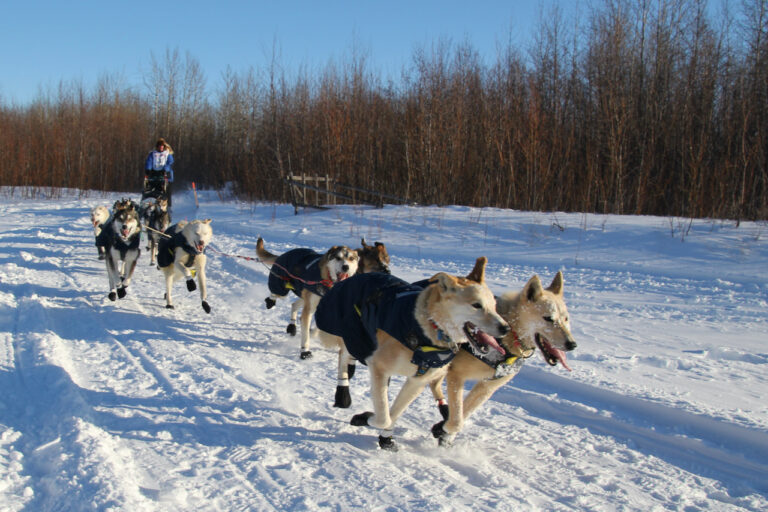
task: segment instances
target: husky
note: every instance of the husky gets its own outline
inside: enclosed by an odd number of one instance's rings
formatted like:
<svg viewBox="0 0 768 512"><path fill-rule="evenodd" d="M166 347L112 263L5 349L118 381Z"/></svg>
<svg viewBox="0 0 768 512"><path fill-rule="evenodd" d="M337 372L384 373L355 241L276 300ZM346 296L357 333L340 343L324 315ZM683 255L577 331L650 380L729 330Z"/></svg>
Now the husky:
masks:
<svg viewBox="0 0 768 512"><path fill-rule="evenodd" d="M113 217L119 212L126 209L134 209L137 213L140 212L140 207L136 202L129 198L123 198L116 200L113 205L112 212Z"/></svg>
<svg viewBox="0 0 768 512"><path fill-rule="evenodd" d="M173 282L185 277L188 291L194 291L197 287L195 283L195 275L199 284L202 307L206 313L210 313L211 308L207 301L207 292L205 268L207 257L204 253L212 238L211 219L206 220L182 221L166 229L158 244L158 253L157 257L158 267L164 274L166 287L166 308L174 309L171 290Z"/></svg>
<svg viewBox="0 0 768 512"><path fill-rule="evenodd" d="M97 240L102 231L103 225L107 223L110 217L110 213L107 207L100 205L90 209L90 217L94 232L94 236ZM98 257L99 260L104 260L106 257L106 251L104 246L97 245Z"/></svg>
<svg viewBox="0 0 768 512"><path fill-rule="evenodd" d="M143 224L146 228L148 246L147 246L150 256L150 265L155 265L160 240L164 231L168 228L171 222L171 217L168 208L168 199L160 195L157 199L147 205L144 215Z"/></svg>
<svg viewBox="0 0 768 512"><path fill-rule="evenodd" d="M322 255L309 248L299 248L290 250L278 256L271 253L264 248L264 240L258 237L256 251L260 261L270 266L268 285L271 295L265 299L267 309L272 308L278 299L286 296L291 291L299 297L291 306L291 319L286 331L292 335L296 335L296 322L299 308L301 311L301 336L300 359L312 358L310 347L310 329L313 316L320 298L335 284L355 274L358 270L359 254L346 246L333 246Z"/></svg>
<svg viewBox="0 0 768 512"><path fill-rule="evenodd" d="M550 366L560 364L570 372L565 352L574 350L577 346L570 329L570 320L563 296L563 272L558 272L549 287L544 289L538 275L532 276L520 292L508 292L497 298L496 310L509 324L511 328L493 351L489 345L478 351L469 346L467 350L461 350L451 362L446 373L430 383L431 390L445 419L432 427L433 436L438 439L440 445L450 445L463 426L464 421L476 410L487 401L496 390L514 378L527 358L538 348ZM464 385L467 380L477 381L467 395L463 398ZM444 378L447 384L448 404L446 409L441 385Z"/></svg>
<svg viewBox="0 0 768 512"><path fill-rule="evenodd" d="M390 262L389 256L385 244L376 241L373 246L366 244L365 238L361 238L361 248L356 249L359 259L359 263L357 273L381 272L389 274L390 272L389 266Z"/></svg>
<svg viewBox="0 0 768 512"><path fill-rule="evenodd" d="M102 225L102 229L96 240L97 247L104 247L105 257L110 290L108 297L112 302L119 298L124 298L126 294L126 289L130 283L140 252L139 246L140 238L140 225L137 211L130 205L113 213L111 220Z"/></svg>
<svg viewBox="0 0 768 512"><path fill-rule="evenodd" d="M383 449L396 450L397 446L391 437L395 422L426 385L444 374L461 345L469 343L481 351L487 345L497 350L498 344L493 337L504 337L510 326L496 311L495 298L483 279L487 258L481 256L466 279L440 272L433 276L425 289L384 273L359 274L337 284L326 293L317 309L315 319L320 341L328 348L339 347L351 356L367 365L370 369L371 395L374 411L354 415L351 425L362 426L369 425L380 429L379 446ZM403 375L407 378L390 409L388 398L389 379L393 375ZM339 368L341 380L346 376L343 368Z"/></svg>

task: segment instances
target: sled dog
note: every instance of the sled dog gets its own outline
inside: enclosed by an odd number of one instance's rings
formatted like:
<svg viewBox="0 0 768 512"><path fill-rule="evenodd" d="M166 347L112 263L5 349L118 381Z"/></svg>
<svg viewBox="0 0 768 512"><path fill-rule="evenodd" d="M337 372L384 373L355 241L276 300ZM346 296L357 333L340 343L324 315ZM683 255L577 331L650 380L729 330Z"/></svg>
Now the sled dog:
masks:
<svg viewBox="0 0 768 512"><path fill-rule="evenodd" d="M377 241L372 246L367 244L364 237L361 241L362 248L355 249L359 256L359 262L357 274L373 272L382 272L387 274L391 273L389 266L390 262L389 256L385 244ZM334 407L348 408L351 404L351 397L349 391L348 384L337 387ZM356 361L345 356L341 349L339 352L339 367L343 366L347 368L348 379L352 378L355 372L356 366Z"/></svg>
<svg viewBox="0 0 768 512"><path fill-rule="evenodd" d="M425 289L387 274L377 273L360 274L338 283L325 294L317 309L315 319L320 340L328 348L340 347L356 359L365 363L370 368L371 394L374 411L355 415L350 423L357 426L369 425L380 429L379 446L384 449L397 450L392 435L395 422L426 385L444 374L461 345L468 343L480 350L487 345L495 349L498 345L494 337L503 337L509 330L508 324L496 311L495 297L484 282L485 257L480 257L466 279L440 272L432 277ZM403 375L407 378L390 409L388 397L389 378L393 375ZM345 369L339 368L341 382L346 376Z"/></svg>
<svg viewBox="0 0 768 512"><path fill-rule="evenodd" d="M548 364L555 367L558 363L570 371L564 352L574 350L577 345L570 331L570 320L563 296L563 272L558 272L549 287L545 289L537 275L532 276L521 291L508 292L497 298L496 310L509 324L511 329L500 341L500 345L496 347L483 347L478 351L471 347L460 351L449 365L447 373L430 383L431 390L440 407L445 419L432 427L432 432L442 445L450 444L463 427L464 421L476 410L488 400L495 391L508 382L518 373L525 360L538 347ZM448 399L447 410L442 406L445 398L441 385L445 378ZM464 398L465 383L469 380L477 381Z"/></svg>
<svg viewBox="0 0 768 512"><path fill-rule="evenodd" d="M132 206L128 206L115 212L108 222L102 225L102 229L96 240L96 245L104 249L110 291L107 297L112 301L125 297L127 288L130 283L140 252L139 246L140 236L140 225L137 211Z"/></svg>
<svg viewBox="0 0 768 512"><path fill-rule="evenodd" d="M90 217L94 232L94 237L97 239L103 228L103 225L108 222L110 215L108 208L102 205L98 205L90 210ZM106 256L105 247L97 245L98 255L98 260L104 260Z"/></svg>
<svg viewBox="0 0 768 512"><path fill-rule="evenodd" d="M188 291L194 291L197 287L195 283L195 276L200 289L201 304L206 313L210 313L211 308L207 302L207 293L205 269L207 258L205 250L212 240L211 218L206 220L182 221L166 229L158 244L158 268L164 273L166 289L166 308L174 309L171 292L172 284L176 281L185 278Z"/></svg>
<svg viewBox="0 0 768 512"><path fill-rule="evenodd" d="M265 299L267 310L276 305L276 300L287 295L291 291L299 297L291 306L291 319L286 332L295 336L298 310L301 309L301 336L300 359L312 358L310 347L310 330L311 322L320 298L336 283L343 280L356 273L358 269L359 257L357 252L345 246L333 246L324 255L307 248L299 248L290 250L278 256L271 253L264 248L264 240L258 237L256 251L260 261L270 266L268 285L271 295Z"/></svg>
<svg viewBox="0 0 768 512"><path fill-rule="evenodd" d="M358 274L362 273L377 272L390 273L389 265L390 261L388 253L385 244L376 241L373 246L366 244L365 238L361 238L361 248L355 249L359 257L359 263L357 271Z"/></svg>
<svg viewBox="0 0 768 512"><path fill-rule="evenodd" d="M171 222L171 218L168 209L168 199L161 195L160 197L148 204L145 213L145 220L142 221L148 229L146 229L148 246L147 248L150 254L150 265L154 265L157 257L159 242L162 237L162 233L168 228Z"/></svg>

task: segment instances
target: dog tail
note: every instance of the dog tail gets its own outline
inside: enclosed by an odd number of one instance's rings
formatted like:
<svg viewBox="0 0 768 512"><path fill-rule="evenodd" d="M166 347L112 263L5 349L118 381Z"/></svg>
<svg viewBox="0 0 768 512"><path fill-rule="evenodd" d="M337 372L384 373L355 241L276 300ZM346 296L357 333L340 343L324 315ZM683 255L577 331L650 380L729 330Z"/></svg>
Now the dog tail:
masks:
<svg viewBox="0 0 768 512"><path fill-rule="evenodd" d="M256 252L261 262L270 265L274 264L278 256L271 253L267 251L264 247L264 241L260 236L257 241L256 248Z"/></svg>

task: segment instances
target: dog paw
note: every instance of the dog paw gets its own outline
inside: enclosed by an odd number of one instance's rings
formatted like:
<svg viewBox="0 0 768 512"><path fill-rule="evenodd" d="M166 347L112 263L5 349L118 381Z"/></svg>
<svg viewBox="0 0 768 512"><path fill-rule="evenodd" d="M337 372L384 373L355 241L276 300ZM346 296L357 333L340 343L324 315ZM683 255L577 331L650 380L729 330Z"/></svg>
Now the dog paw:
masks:
<svg viewBox="0 0 768 512"><path fill-rule="evenodd" d="M117 297L121 299L125 297L127 293L125 287L121 287L117 289Z"/></svg>
<svg viewBox="0 0 768 512"><path fill-rule="evenodd" d="M305 360L305 359L309 359L313 357L312 352L309 350L302 350L300 354L300 359Z"/></svg>
<svg viewBox="0 0 768 512"><path fill-rule="evenodd" d="M379 447L384 450L392 452L398 452L398 445L394 441L392 437L386 437L380 435L378 441Z"/></svg>
<svg viewBox="0 0 768 512"><path fill-rule="evenodd" d="M175 309L173 305L169 304L165 305L166 309Z"/></svg>
<svg viewBox="0 0 768 512"><path fill-rule="evenodd" d="M210 314L211 310L211 308L207 301L202 301L202 306L206 313Z"/></svg>
<svg viewBox="0 0 768 512"><path fill-rule="evenodd" d="M98 258L100 260L104 260L106 259L106 255L100 254Z"/></svg>
<svg viewBox="0 0 768 512"><path fill-rule="evenodd" d="M455 438L455 434L451 434L445 433L444 435L438 438L438 446L445 448L448 448L452 446Z"/></svg>
<svg viewBox="0 0 768 512"><path fill-rule="evenodd" d="M432 426L431 430L433 437L437 439L441 439L448 434L444 430L445 419L444 421L439 422Z"/></svg>
<svg viewBox="0 0 768 512"><path fill-rule="evenodd" d="M351 405L351 397L349 389L349 386L337 386L336 390L335 397L334 407L343 408L349 408Z"/></svg>
<svg viewBox="0 0 768 512"><path fill-rule="evenodd" d="M276 305L276 301L270 297L267 297L265 300L267 310L268 309L270 309Z"/></svg>
<svg viewBox="0 0 768 512"><path fill-rule="evenodd" d="M446 404L439 404L438 407L443 420L447 420L449 416L449 406Z"/></svg>
<svg viewBox="0 0 768 512"><path fill-rule="evenodd" d="M186 282L187 289L191 292L196 290L196 284L193 278L189 278Z"/></svg>
<svg viewBox="0 0 768 512"><path fill-rule="evenodd" d="M356 368L356 365L354 364L348 364L347 369L347 375L349 379L350 379L354 376Z"/></svg>
<svg viewBox="0 0 768 512"><path fill-rule="evenodd" d="M114 301L116 300L117 296L117 294L113 291L114 292L110 292L108 295L109 300Z"/></svg>
<svg viewBox="0 0 768 512"><path fill-rule="evenodd" d="M289 335L294 336L296 335L297 331L296 325L292 323L288 325L286 331Z"/></svg>
<svg viewBox="0 0 768 512"><path fill-rule="evenodd" d="M356 426L369 426L368 420L373 416L374 412L366 411L368 412L361 413L353 416L350 422L351 425Z"/></svg>

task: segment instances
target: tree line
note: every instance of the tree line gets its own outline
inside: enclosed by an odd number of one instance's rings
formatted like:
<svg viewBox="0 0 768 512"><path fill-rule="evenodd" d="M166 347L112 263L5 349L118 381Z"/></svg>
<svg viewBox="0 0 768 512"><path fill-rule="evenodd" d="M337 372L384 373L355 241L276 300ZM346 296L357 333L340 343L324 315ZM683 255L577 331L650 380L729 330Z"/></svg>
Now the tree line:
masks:
<svg viewBox="0 0 768 512"><path fill-rule="evenodd" d="M341 183L394 195L422 204L488 206L516 209L743 219L768 219L768 0L742 0L737 6L715 9L705 0L603 0L577 16L567 16L555 6L545 11L532 40L523 48L511 43L501 46L491 63L483 59L469 42L438 41L415 52L397 80L383 80L368 64L366 55L357 53L317 70L285 71L276 56L266 69L225 72L215 92L209 94L204 73L195 57L170 50L153 59L140 88L125 86L115 77L104 75L92 89L67 81L23 106L0 103L0 184L33 193L53 187L127 191L140 189L144 158L157 136L164 136L176 151L176 179L213 187L232 186L239 197L288 202L284 177L290 174L327 175Z"/></svg>

